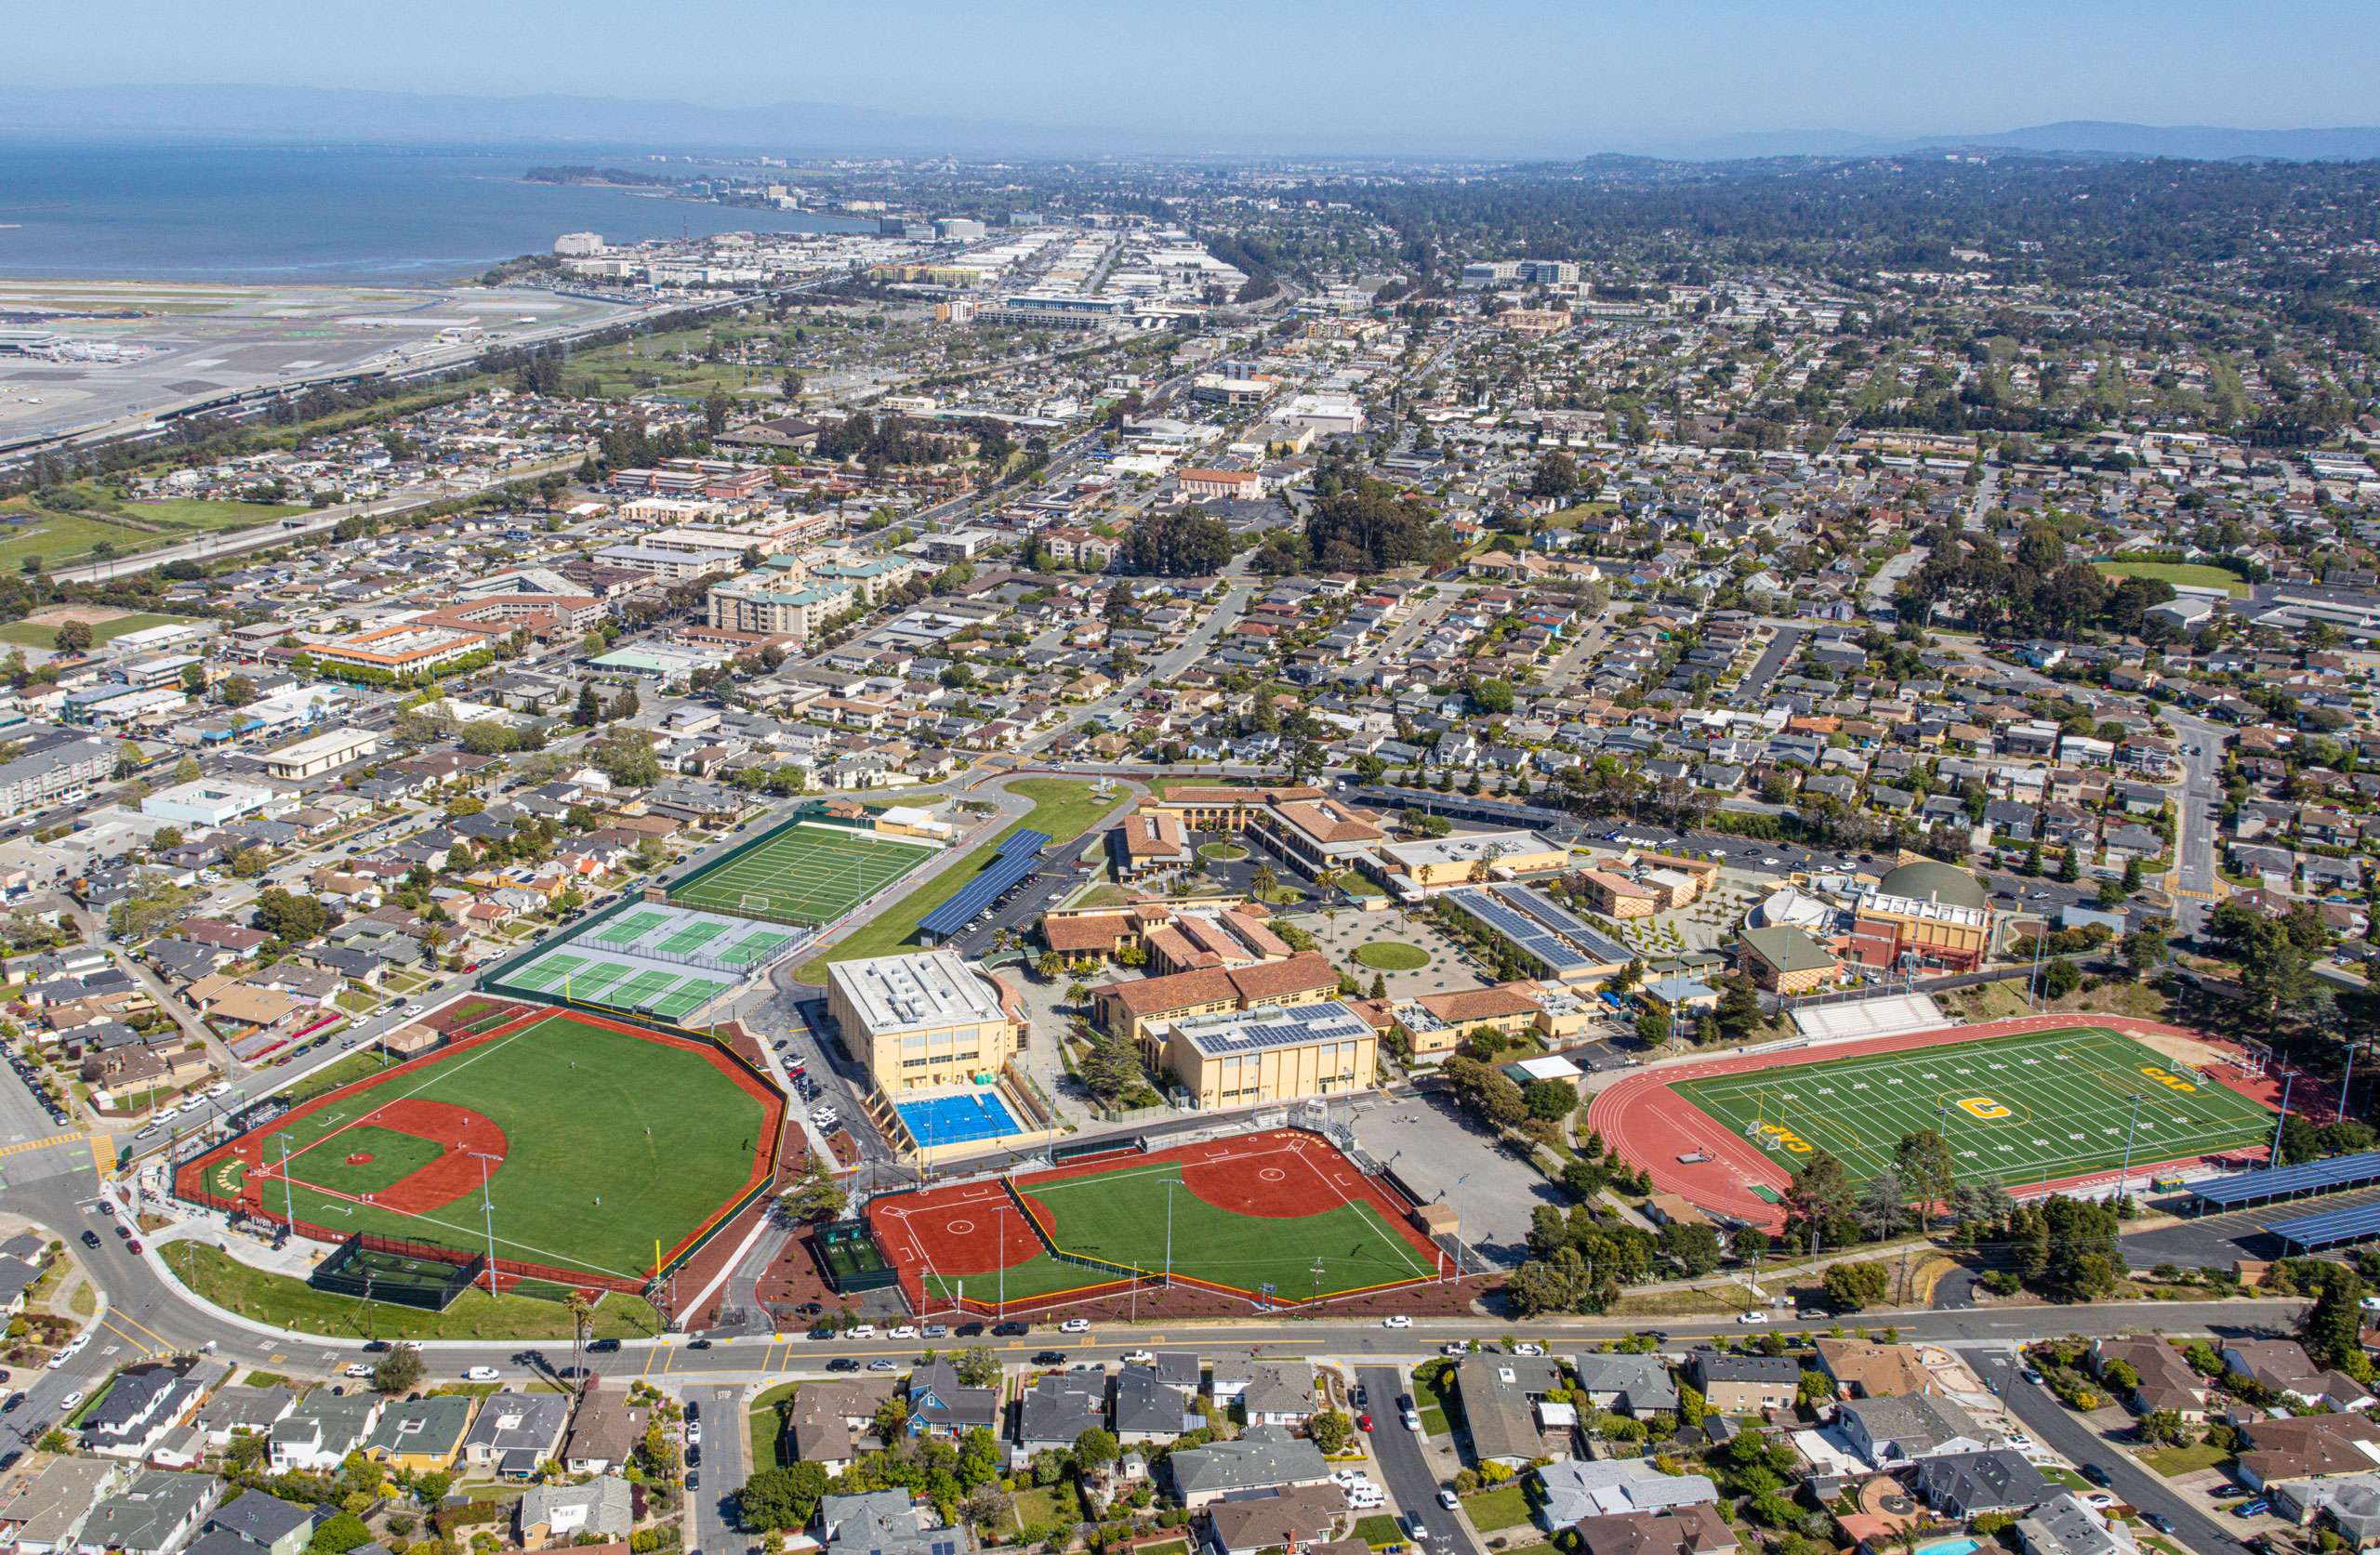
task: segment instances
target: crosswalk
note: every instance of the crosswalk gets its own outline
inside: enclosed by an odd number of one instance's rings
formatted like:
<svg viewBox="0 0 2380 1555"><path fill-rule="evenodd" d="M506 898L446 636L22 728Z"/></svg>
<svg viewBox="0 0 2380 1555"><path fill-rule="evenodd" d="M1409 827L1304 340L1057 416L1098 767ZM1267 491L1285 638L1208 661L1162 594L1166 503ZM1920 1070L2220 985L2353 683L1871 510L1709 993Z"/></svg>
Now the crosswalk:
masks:
<svg viewBox="0 0 2380 1555"><path fill-rule="evenodd" d="M21 1140L0 1147L0 1157L7 1157L72 1143L79 1143L89 1138L86 1133L78 1131L50 1137Z"/></svg>

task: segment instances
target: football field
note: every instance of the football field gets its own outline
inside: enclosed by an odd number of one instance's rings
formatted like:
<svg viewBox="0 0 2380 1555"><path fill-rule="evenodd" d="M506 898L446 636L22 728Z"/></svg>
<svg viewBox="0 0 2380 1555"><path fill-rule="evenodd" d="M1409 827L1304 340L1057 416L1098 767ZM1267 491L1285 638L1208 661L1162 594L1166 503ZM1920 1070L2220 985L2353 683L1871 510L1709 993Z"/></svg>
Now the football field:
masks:
<svg viewBox="0 0 2380 1555"><path fill-rule="evenodd" d="M1789 1171L1819 1150L1840 1160L1855 1181L1872 1178L1892 1162L1898 1140L1919 1130L1936 1129L1949 1141L1962 1181L2014 1187L2117 1169L2124 1160L2129 1129L2135 1167L2266 1143L2274 1119L2266 1107L2122 1034L2104 1028L2074 1027L1710 1076L1675 1084L1675 1093L1731 1133L1748 1136Z"/></svg>
<svg viewBox="0 0 2380 1555"><path fill-rule="evenodd" d="M822 824L800 824L669 888L670 901L685 905L751 914L811 927L833 922L876 892L943 853L932 846Z"/></svg>

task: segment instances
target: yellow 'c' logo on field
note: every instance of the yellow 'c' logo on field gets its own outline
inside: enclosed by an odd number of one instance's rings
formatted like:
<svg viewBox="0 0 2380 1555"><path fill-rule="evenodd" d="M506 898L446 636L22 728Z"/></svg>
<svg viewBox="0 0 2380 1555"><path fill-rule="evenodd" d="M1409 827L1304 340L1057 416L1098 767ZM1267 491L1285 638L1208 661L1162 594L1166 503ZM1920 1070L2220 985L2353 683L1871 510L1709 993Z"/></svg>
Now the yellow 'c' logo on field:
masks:
<svg viewBox="0 0 2380 1555"><path fill-rule="evenodd" d="M1990 1121L2005 1119L2014 1116L2013 1111L2002 1103L1989 1097L1975 1097L1958 1100L1955 1103L1962 1110L1979 1119Z"/></svg>

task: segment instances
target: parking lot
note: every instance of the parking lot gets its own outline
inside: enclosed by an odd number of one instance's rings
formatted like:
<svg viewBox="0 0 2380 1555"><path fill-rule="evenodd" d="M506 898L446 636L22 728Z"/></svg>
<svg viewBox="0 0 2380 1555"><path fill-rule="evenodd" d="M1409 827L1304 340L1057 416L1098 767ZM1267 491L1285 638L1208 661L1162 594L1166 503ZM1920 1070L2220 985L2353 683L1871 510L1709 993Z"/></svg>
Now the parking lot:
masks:
<svg viewBox="0 0 2380 1555"><path fill-rule="evenodd" d="M1441 1091L1403 1098L1393 1104L1358 1113L1355 1123L1356 1141L1366 1152L1388 1166L1426 1202L1443 1198L1461 1206L1460 1237L1483 1256L1500 1263L1515 1264L1527 1257L1526 1241L1532 1211L1540 1205L1567 1209L1569 1200L1564 1192L1467 1120Z"/></svg>

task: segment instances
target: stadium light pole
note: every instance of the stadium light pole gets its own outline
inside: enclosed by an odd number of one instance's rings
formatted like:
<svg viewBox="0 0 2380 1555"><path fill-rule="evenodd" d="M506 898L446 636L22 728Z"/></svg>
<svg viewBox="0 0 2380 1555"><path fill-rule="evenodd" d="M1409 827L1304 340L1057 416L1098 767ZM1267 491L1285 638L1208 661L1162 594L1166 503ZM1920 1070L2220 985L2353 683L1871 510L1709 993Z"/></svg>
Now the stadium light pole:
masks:
<svg viewBox="0 0 2380 1555"><path fill-rule="evenodd" d="M279 1139L282 1175L284 1186L284 1207L285 1228L288 1233L294 1237L294 1190L287 1167L289 1150L287 1138L284 1133Z"/></svg>
<svg viewBox="0 0 2380 1555"><path fill-rule="evenodd" d="M2128 1196L2129 1162L2133 1153L2139 1104L2143 1099L2142 1094L2136 1091L2130 1096L2131 1109L2122 1164L2120 1172L2117 1204L2119 1210Z"/></svg>
<svg viewBox="0 0 2380 1555"><path fill-rule="evenodd" d="M2280 1166L2279 1152L2281 1135L2287 1117L2294 1074L2294 1070L2284 1070L2284 1088L2271 1144L2268 1150L2268 1167L2274 1167Z"/></svg>
<svg viewBox="0 0 2380 1555"><path fill-rule="evenodd" d="M469 1152L470 1155L481 1163L483 1179L483 1206L487 1244L489 1289L492 1298L497 1295L496 1279L496 1246L493 1232L492 1201L488 1191L489 1174L489 1163L500 1158L486 1153Z"/></svg>

